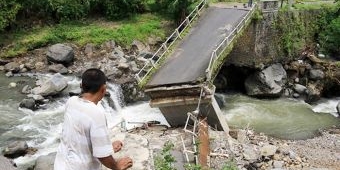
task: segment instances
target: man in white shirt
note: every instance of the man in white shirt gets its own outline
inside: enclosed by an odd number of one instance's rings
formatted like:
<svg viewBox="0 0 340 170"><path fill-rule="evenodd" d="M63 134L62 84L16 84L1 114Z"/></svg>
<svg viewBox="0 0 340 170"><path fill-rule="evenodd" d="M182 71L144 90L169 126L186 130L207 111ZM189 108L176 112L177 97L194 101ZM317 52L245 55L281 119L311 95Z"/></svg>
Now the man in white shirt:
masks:
<svg viewBox="0 0 340 170"><path fill-rule="evenodd" d="M56 157L54 167L55 170L101 170L100 162L108 168L116 170L125 170L132 166L132 158L126 157L116 160L112 157L113 147L115 151L119 151L121 147L121 142L110 143L109 136L105 116L102 109L97 106L98 102L103 98L106 92L106 77L104 73L98 69L88 69L83 73L81 86L82 90L82 93L80 97L76 96L71 97L67 102L65 111L63 128L60 145Z"/></svg>

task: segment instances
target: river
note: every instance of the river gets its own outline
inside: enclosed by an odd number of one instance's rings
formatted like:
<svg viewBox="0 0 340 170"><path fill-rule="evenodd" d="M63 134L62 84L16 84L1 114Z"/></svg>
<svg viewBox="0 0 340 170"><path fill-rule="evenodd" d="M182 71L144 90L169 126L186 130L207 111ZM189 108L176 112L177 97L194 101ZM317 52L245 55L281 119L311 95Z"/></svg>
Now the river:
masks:
<svg viewBox="0 0 340 170"><path fill-rule="evenodd" d="M330 99L323 99L317 104L313 106L307 104L302 101L290 99L262 100L252 98L239 94L219 94L223 100L225 107L221 108L230 126L241 128L251 127L256 131L280 138L289 139L303 139L315 136L318 129L340 124L340 120L336 118L335 109L336 105L340 98ZM31 77L48 77L51 75L40 75L28 77L21 77L7 78L0 74L0 142L0 150L12 141L19 140L27 141L28 145L39 150L36 154L18 158L14 160L20 169L24 169L28 166L34 164L34 160L39 156L55 152L59 142L64 105L68 97L51 98L49 103L36 111L18 108L20 102L25 96L20 93L24 84L34 84L35 78ZM150 107L147 102L141 102L126 106L124 104L120 87L114 84L108 84L108 90L115 105L114 109L110 107L107 100L102 100L101 105L106 111L109 129L116 126L121 127L124 119L125 129L130 129L142 125L137 122L145 122L155 120L159 121L163 124L168 125L166 121L158 109ZM79 90L79 86L80 80L72 76L68 77L68 87L65 92L70 91ZM11 82L18 82L18 87L10 89L8 85Z"/></svg>

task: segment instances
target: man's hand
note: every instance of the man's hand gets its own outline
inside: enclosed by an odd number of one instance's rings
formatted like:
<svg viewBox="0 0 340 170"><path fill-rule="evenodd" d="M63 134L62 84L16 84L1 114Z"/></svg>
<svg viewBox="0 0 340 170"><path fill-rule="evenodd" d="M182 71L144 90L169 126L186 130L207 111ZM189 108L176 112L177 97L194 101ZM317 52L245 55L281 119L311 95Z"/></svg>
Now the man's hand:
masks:
<svg viewBox="0 0 340 170"><path fill-rule="evenodd" d="M126 157L119 159L117 162L117 168L120 170L125 170L131 167L132 167L133 163L131 158L127 157Z"/></svg>
<svg viewBox="0 0 340 170"><path fill-rule="evenodd" d="M121 150L123 145L124 144L120 141L114 141L113 143L112 141L112 146L115 153Z"/></svg>

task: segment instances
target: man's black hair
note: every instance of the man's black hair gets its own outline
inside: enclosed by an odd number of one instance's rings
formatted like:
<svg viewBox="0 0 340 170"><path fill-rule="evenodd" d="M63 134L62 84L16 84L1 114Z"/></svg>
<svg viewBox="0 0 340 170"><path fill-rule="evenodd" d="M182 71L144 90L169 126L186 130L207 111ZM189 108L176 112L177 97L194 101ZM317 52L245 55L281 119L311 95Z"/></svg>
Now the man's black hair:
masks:
<svg viewBox="0 0 340 170"><path fill-rule="evenodd" d="M93 94L99 91L100 87L105 84L107 79L104 73L100 70L95 68L92 68L85 71L82 76L82 93L91 93Z"/></svg>

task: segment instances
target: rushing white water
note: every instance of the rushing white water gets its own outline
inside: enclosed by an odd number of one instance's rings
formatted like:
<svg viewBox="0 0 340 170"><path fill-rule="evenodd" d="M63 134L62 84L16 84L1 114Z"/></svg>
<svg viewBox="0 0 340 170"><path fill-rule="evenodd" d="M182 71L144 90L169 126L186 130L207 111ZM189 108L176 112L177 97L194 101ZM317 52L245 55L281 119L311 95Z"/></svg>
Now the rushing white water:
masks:
<svg viewBox="0 0 340 170"><path fill-rule="evenodd" d="M56 151L59 143L60 135L62 126L64 106L68 98L68 93L71 91L80 93L80 80L75 77L67 77L68 81L68 87L62 92L64 97L53 99L47 104L37 111L33 111L26 109L18 108L19 103L24 97L24 95L20 94L21 86L16 89L11 89L9 94L7 91L9 82L18 81L17 78L11 79L0 77L4 81L0 81L0 86L3 90L0 89L0 95L6 100L0 100L0 114L2 115L0 118L0 131L1 135L0 142L0 147L3 147L12 141L19 140L23 140L27 142L30 147L36 148L39 150L33 155L27 155L23 157L16 158L14 161L17 165L19 169L26 169L31 166L34 165L35 161L39 156L48 154ZM123 97L120 86L113 84L108 84L107 90L110 94L111 103L114 107L110 107L109 100L105 97L100 103L100 104L106 112L106 116L109 128L111 128L124 125L122 130L128 130L135 127L144 125L136 122L158 121L167 126L168 124L165 119L158 109L151 108L147 102L140 103L130 106L124 106ZM50 77L52 75L34 75L41 79ZM3 95L7 93L7 97ZM125 123L121 123L124 119Z"/></svg>

